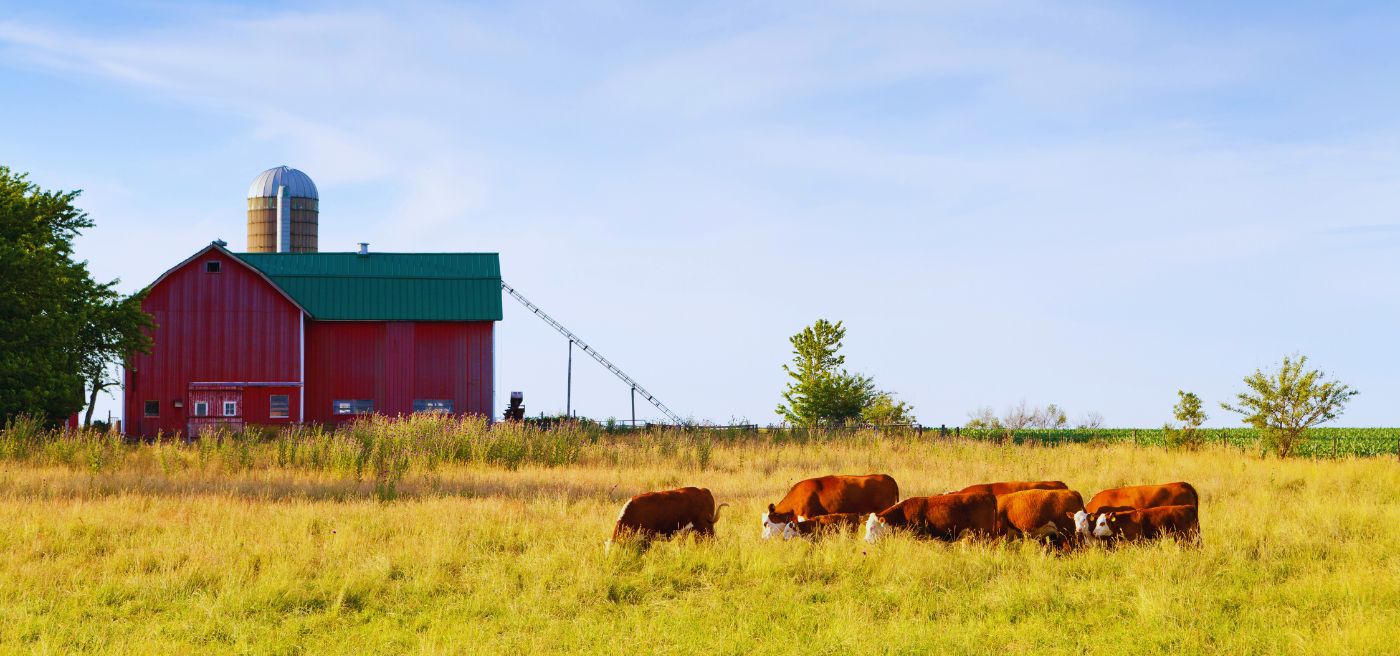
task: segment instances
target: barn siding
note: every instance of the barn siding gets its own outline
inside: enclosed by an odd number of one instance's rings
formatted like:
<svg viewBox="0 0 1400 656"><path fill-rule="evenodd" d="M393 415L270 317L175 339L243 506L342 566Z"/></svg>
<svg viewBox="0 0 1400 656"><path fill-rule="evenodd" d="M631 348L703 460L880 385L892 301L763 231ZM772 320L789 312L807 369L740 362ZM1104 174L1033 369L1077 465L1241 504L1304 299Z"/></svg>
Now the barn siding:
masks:
<svg viewBox="0 0 1400 656"><path fill-rule="evenodd" d="M239 261L217 250L206 251L169 273L152 288L142 307L154 317L153 346L149 354L135 354L126 375L124 402L127 435L183 434L191 411L188 394L189 382L287 382L300 380L298 349L301 311L266 280ZM144 401L153 399L160 403L160 417L144 418ZM207 261L220 261L221 273L205 273ZM261 415L266 416L267 392L261 392ZM290 412L296 420L297 405L294 400ZM177 399L184 407L173 407Z"/></svg>
<svg viewBox="0 0 1400 656"><path fill-rule="evenodd" d="M412 413L414 399L453 399L456 414L491 415L491 348L492 322L333 322L307 321L306 349L307 375L306 420L336 425L353 417L332 415L332 400L373 399L377 413L393 416Z"/></svg>

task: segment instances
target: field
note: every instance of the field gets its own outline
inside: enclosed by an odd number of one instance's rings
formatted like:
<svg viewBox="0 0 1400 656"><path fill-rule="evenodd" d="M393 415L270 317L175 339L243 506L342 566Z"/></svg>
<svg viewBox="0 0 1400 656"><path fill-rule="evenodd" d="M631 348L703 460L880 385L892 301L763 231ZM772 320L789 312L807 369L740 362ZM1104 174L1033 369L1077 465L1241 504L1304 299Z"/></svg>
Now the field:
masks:
<svg viewBox="0 0 1400 656"><path fill-rule="evenodd" d="M783 653L1400 653L1400 466L1394 458L1270 459L1218 445L1190 454L1131 444L1072 444L1053 447L863 434L820 440L727 439L706 433L653 433L620 437L501 431L493 436L477 425L418 421L370 426L336 435L308 435L300 447L284 439L133 446L91 435L59 440L12 431L0 437L0 651L30 653ZM899 537L873 546L851 537L781 543L759 540L759 511L799 479L829 472L894 474L905 495L932 494L973 482L1055 477L1086 493L1123 484L1188 480L1202 493L1203 545L1197 549L1169 543L1051 555L1028 543L930 543ZM726 503L713 543L685 539L604 553L603 545L623 500L637 491L692 484L706 486Z"/></svg>

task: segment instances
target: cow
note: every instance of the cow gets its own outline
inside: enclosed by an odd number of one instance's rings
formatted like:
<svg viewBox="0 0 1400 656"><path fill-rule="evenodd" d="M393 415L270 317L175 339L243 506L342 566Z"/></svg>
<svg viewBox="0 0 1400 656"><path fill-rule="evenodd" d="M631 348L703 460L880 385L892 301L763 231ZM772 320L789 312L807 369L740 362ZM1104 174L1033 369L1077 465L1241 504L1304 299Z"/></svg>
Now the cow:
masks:
<svg viewBox="0 0 1400 656"><path fill-rule="evenodd" d="M1085 506L1086 511L1090 516L1109 509L1139 509L1159 506L1178 505L1199 505L1199 497L1193 486L1185 482L1176 482L1167 484L1124 487L1105 490L1095 494Z"/></svg>
<svg viewBox="0 0 1400 656"><path fill-rule="evenodd" d="M645 540L655 537L669 537L684 530L693 529L699 537L712 537L720 509L728 504L715 505L714 497L708 489L692 487L644 493L631 498L620 512L609 544L634 535Z"/></svg>
<svg viewBox="0 0 1400 656"><path fill-rule="evenodd" d="M1096 514L1092 535L1096 538L1132 541L1157 539L1168 537L1181 537L1191 541L1198 541L1200 531L1197 505L1170 505L1113 512L1100 512Z"/></svg>
<svg viewBox="0 0 1400 656"><path fill-rule="evenodd" d="M761 518L762 537L766 539L782 535L788 522L799 522L821 515L840 513L870 513L885 510L899 501L898 485L891 476L880 474L859 476L830 475L801 481L794 485L778 504L771 504Z"/></svg>
<svg viewBox="0 0 1400 656"><path fill-rule="evenodd" d="M1047 490L1063 490L1068 489L1067 485L1060 481L1015 481L1011 482L1003 482L987 483L972 485L952 493L989 493L999 497L1017 492L1036 489Z"/></svg>
<svg viewBox="0 0 1400 656"><path fill-rule="evenodd" d="M1076 491L1060 489L1030 489L996 497L997 503L997 534L1006 537L1025 536L1035 538L1049 538L1052 544L1063 547L1068 544L1067 539L1077 534L1078 514L1085 512L1081 495Z"/></svg>
<svg viewBox="0 0 1400 656"><path fill-rule="evenodd" d="M783 539L790 539L797 537L814 537L821 534L834 533L857 529L863 524L865 517L862 513L834 513L819 516L796 522L788 522L783 529Z"/></svg>
<svg viewBox="0 0 1400 656"><path fill-rule="evenodd" d="M995 496L990 494L947 494L930 497L913 497L902 501L878 513L870 513L865 526L865 540L872 544L897 529L906 529L919 536L947 540L955 540L965 532L989 536L995 534L997 502Z"/></svg>

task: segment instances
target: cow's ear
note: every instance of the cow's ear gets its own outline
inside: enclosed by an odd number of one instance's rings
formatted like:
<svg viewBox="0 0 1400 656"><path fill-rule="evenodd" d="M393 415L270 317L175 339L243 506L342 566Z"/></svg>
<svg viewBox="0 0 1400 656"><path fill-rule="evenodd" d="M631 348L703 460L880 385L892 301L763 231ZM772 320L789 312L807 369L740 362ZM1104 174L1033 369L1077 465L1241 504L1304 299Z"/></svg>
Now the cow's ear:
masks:
<svg viewBox="0 0 1400 656"><path fill-rule="evenodd" d="M768 507L768 509L769 513L773 513L776 511L775 504L770 503Z"/></svg>

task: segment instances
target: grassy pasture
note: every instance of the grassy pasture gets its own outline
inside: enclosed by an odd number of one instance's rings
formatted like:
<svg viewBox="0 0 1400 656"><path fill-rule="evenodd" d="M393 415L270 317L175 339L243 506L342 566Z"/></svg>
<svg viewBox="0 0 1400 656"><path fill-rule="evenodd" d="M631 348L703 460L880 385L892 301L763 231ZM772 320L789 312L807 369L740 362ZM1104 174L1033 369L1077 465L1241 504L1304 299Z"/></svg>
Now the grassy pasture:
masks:
<svg viewBox="0 0 1400 656"><path fill-rule="evenodd" d="M1394 459L1276 460L1218 447L1187 454L1122 444L1048 447L859 436L821 442L779 444L679 436L620 444L585 444L563 464L461 459L401 470L390 500L372 462L359 470L303 466L259 450L229 458L200 456L198 446L119 446L95 467L83 457L66 464L38 456L0 458L0 650L29 653L733 653L1396 653L1400 616L1400 466ZM828 472L894 474L905 496L936 493L977 481L1060 478L1085 494L1123 484L1188 480L1202 493L1203 544L1199 549L1164 543L1053 556L1028 543L930 543L899 537L871 547L855 537L772 543L759 540L759 511L799 479ZM710 544L686 539L604 553L603 544L624 498L638 491L691 484L706 486L728 504Z"/></svg>

